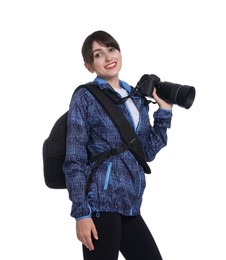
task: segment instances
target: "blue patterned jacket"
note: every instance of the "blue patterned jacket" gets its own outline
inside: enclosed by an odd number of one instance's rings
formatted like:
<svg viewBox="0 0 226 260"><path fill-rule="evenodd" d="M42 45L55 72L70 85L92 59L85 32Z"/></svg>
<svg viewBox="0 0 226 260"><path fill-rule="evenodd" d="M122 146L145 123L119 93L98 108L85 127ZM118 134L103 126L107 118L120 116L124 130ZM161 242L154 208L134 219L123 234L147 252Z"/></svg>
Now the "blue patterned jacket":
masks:
<svg viewBox="0 0 226 260"><path fill-rule="evenodd" d="M68 116L68 122L67 143L66 156L63 168L65 175L69 197L72 202L72 207L71 216L77 219L90 217L92 212L113 212L131 216L139 214L145 185L145 174L142 167L138 163L131 152L128 150L116 156L112 156L105 160L94 172L93 179L88 195L86 193L86 186L92 165L87 164L89 153L94 156L100 153L121 145L122 141L120 134L111 119L102 107L90 92L83 88L77 91L73 96L71 100ZM167 144L167 128L169 128L171 123L172 112L168 110L158 109L154 114L154 124L151 126L148 113L149 107L144 104L144 99L137 97L132 97L140 116L136 131L143 145L146 156L148 162L153 160L158 152ZM126 103L118 106L124 113L131 124L134 125L132 117ZM107 82L98 76L93 83L103 88L108 88L113 89ZM126 83L120 80L120 85L130 93L131 87Z"/></svg>

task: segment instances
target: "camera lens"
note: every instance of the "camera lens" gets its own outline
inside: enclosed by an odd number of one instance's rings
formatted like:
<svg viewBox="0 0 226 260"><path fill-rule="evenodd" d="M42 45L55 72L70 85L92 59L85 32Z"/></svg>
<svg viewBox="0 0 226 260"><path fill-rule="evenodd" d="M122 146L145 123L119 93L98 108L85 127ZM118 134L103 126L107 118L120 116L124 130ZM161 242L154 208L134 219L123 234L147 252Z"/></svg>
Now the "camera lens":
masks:
<svg viewBox="0 0 226 260"><path fill-rule="evenodd" d="M157 91L157 95L161 98L170 103L176 104L187 109L189 109L192 105L195 98L195 88L191 86L181 85L168 82L159 82L158 84Z"/></svg>
<svg viewBox="0 0 226 260"><path fill-rule="evenodd" d="M176 104L187 109L189 109L192 105L195 98L195 88L191 86L188 86L184 85L186 86L181 86L181 87L178 92L176 99Z"/></svg>

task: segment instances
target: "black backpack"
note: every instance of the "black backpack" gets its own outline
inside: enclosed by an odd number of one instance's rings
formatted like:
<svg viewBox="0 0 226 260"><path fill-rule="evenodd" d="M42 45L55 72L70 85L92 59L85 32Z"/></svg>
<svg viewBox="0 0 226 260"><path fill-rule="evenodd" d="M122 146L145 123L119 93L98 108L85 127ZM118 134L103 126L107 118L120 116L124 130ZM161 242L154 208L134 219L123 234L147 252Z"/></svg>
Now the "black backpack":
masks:
<svg viewBox="0 0 226 260"><path fill-rule="evenodd" d="M79 88L85 88L89 90L103 107L112 119L119 131L124 142L121 146L108 150L90 158L89 162L95 162L93 170L99 166L102 162L110 156L119 154L126 150L130 150L141 165L146 173L151 173L151 170L145 160L145 155L140 141L133 128L128 121L121 110L117 106L122 100L112 91L106 89L102 90L97 85L87 84L77 88L73 94L74 95ZM68 110L56 121L52 129L48 138L43 142L43 157L44 179L46 184L49 188L58 189L66 188L65 178L62 167L65 159L66 149L67 121ZM87 188L92 183L92 173L87 184Z"/></svg>

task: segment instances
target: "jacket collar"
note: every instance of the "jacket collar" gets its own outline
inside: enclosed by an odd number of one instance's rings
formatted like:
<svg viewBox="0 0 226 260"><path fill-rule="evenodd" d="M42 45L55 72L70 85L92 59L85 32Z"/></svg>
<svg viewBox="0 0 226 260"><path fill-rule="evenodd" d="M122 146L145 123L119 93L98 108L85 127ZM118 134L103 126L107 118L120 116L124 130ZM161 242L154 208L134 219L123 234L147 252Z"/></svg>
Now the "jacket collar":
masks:
<svg viewBox="0 0 226 260"><path fill-rule="evenodd" d="M94 79L93 83L94 83L100 86L101 89L108 88L112 89L113 90L115 89L104 79L98 76ZM128 84L125 82L121 80L119 80L119 83L121 87L125 89L128 93L131 93L132 89L132 87Z"/></svg>
<svg viewBox="0 0 226 260"><path fill-rule="evenodd" d="M110 89L116 92L117 95L119 95L111 85L104 79L98 76L94 79L93 84L94 84L98 85L101 89ZM131 97L133 100L139 111L141 105L144 103L144 99L136 95L132 95ZM121 80L119 80L120 86L125 89L128 93L129 94L131 93L133 88L127 83Z"/></svg>

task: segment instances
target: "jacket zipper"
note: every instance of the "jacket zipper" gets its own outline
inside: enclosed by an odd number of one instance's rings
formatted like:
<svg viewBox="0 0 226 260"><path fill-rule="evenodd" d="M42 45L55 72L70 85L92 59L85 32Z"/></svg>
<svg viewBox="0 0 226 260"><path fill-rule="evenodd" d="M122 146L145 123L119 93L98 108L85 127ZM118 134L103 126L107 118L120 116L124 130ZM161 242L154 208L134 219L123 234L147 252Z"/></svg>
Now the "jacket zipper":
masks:
<svg viewBox="0 0 226 260"><path fill-rule="evenodd" d="M135 122L134 121L133 116L127 104L126 105L126 101L124 104L126 108L130 115L131 121L132 119L133 126L135 130L136 134L139 130L139 129L141 122L140 112L136 106L134 102L134 104L139 114L139 118L137 126L135 126ZM117 94L121 97L121 96L118 92Z"/></svg>
<svg viewBox="0 0 226 260"><path fill-rule="evenodd" d="M139 120L137 126L135 126L135 123L131 112L127 104L126 105L126 101L124 104L126 107L126 108L130 115L133 125L134 128L136 133L138 133L141 123L140 111L139 111L137 107L136 107L138 111L139 115ZM137 195L137 199L139 195L140 194L141 186L141 179L139 174L139 189ZM130 210L130 215L133 215L133 212L134 204ZM122 96L118 93L116 91L117 95L119 95L122 99ZM105 179L105 183L106 185L106 181Z"/></svg>

